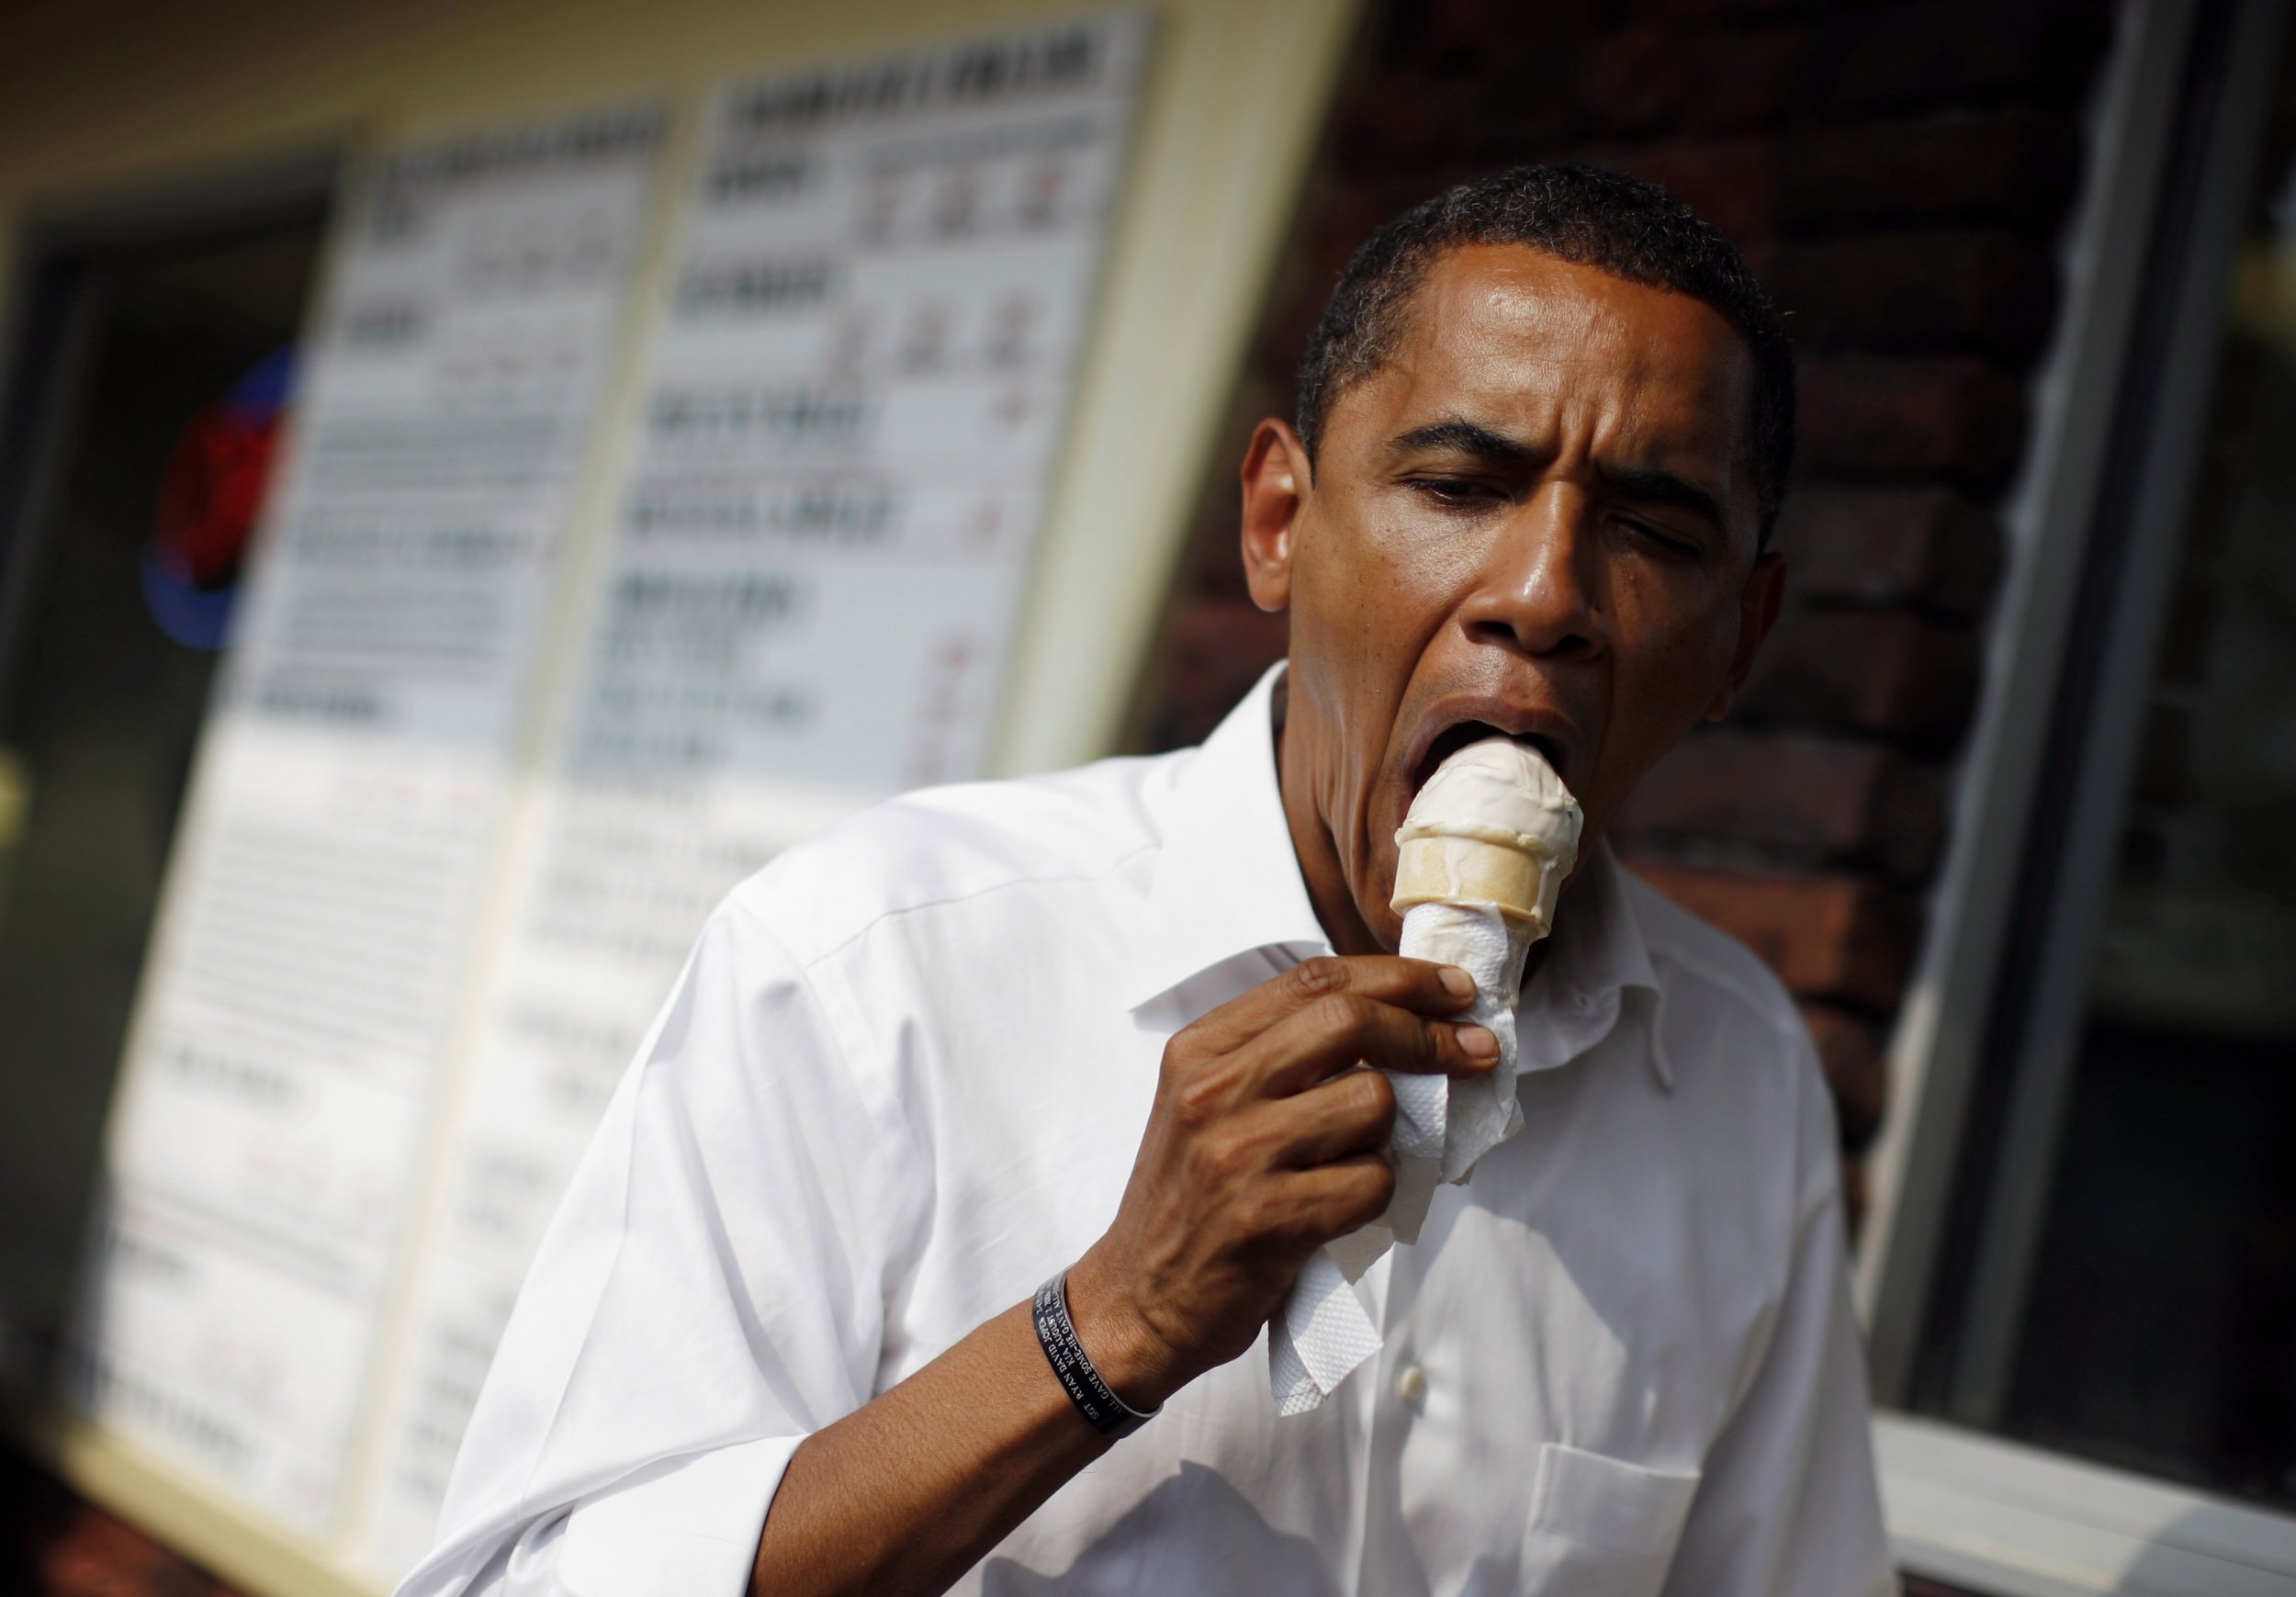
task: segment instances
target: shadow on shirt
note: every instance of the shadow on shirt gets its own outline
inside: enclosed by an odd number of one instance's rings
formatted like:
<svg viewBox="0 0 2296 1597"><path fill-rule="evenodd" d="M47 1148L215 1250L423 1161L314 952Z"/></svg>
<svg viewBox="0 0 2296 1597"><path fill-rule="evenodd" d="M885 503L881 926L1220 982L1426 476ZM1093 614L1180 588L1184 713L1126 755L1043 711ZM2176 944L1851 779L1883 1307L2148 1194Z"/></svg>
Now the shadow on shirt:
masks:
<svg viewBox="0 0 2296 1597"><path fill-rule="evenodd" d="M1277 1532L1222 1476L1199 1463L1187 1462L1118 1520L1061 1575L1041 1574L1007 1558L991 1558L982 1569L981 1597L1064 1597L1149 1591L1199 1592L1250 1590L1254 1597L1337 1597L1337 1589L1323 1569L1323 1552L1306 1538ZM1176 1525L1189 1526L1188 1535L1174 1535Z"/></svg>
<svg viewBox="0 0 2296 1597"><path fill-rule="evenodd" d="M1339 1597L1339 1589L1326 1570L1326 1560L1340 1551L1275 1529L1221 1475L1199 1463L1187 1462L1116 1522L1062 1574L1044 1574L1005 1557L993 1557L982 1567L981 1597L1131 1597L1144 1591L1186 1593L1249 1592L1255 1597ZM1478 1566L1461 1596L1509 1590L1491 1578L1497 1571Z"/></svg>

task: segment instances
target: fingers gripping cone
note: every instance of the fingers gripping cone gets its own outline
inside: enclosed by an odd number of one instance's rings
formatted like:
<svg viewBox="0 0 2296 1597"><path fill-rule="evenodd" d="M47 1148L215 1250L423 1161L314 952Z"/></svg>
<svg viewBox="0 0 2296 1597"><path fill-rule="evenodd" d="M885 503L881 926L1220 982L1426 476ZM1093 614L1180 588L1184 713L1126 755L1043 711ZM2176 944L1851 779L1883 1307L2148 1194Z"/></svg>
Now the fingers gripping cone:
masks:
<svg viewBox="0 0 2296 1597"><path fill-rule="evenodd" d="M1380 1339L1353 1286L1394 1241L1416 1242L1436 1185L1465 1180L1480 1157L1517 1130L1515 1003L1529 950L1550 931L1560 886L1575 865L1582 819L1578 806L1546 759L1535 748L1498 736L1468 745L1444 761L1415 798L1398 835L1399 860L1392 906L1402 913L1401 954L1464 968L1477 984L1474 1004L1458 1020L1487 1027L1500 1042L1497 1064L1476 1080L1388 1072L1398 1107L1388 1154L1397 1175L1395 1195L1381 1220L1334 1243L1311 1258L1270 1330L1271 1384L1280 1414L1314 1409L1345 1375L1379 1349Z"/></svg>

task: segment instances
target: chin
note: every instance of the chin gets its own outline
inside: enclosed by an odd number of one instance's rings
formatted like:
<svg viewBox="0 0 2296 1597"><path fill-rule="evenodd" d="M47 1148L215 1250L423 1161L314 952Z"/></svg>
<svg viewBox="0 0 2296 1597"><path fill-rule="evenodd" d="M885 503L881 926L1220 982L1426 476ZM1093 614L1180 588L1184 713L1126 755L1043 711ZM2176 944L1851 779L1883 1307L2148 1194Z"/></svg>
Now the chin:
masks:
<svg viewBox="0 0 2296 1597"><path fill-rule="evenodd" d="M1365 927L1382 950L1389 953L1396 952L1400 945L1402 917L1391 907L1394 862L1390 860L1373 873L1374 892L1356 894L1356 906Z"/></svg>

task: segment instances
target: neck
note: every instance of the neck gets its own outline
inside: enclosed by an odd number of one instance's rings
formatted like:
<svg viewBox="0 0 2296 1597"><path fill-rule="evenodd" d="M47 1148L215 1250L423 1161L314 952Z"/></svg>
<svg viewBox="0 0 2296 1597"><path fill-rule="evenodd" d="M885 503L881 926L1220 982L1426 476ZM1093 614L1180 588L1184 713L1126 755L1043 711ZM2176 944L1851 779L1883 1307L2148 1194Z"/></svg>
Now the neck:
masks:
<svg viewBox="0 0 2296 1597"><path fill-rule="evenodd" d="M1355 898L1342 850L1316 800L1317 783L1311 767L1312 738L1294 724L1287 677L1277 683L1273 704L1273 734L1280 795L1291 844L1312 909L1334 951L1345 955L1393 952L1393 947L1378 937L1365 919Z"/></svg>

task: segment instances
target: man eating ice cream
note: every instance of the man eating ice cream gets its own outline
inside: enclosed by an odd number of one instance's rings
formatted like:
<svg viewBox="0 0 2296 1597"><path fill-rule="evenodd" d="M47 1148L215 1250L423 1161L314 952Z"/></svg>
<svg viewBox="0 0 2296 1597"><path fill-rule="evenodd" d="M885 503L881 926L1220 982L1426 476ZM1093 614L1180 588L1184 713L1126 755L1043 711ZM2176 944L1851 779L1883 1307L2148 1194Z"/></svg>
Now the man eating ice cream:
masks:
<svg viewBox="0 0 2296 1597"><path fill-rule="evenodd" d="M1307 354L1297 426L1263 421L1243 464L1243 557L1255 601L1289 615L1289 655L1199 750L899 799L777 860L722 905L615 1100L530 1275L464 1445L435 1549L404 1592L1428 1594L1868 1594L1890 1589L1845 1272L1833 1126L1810 1044L1786 996L1750 954L1626 875L1602 839L1633 784L1698 719L1725 714L1776 613L1784 569L1764 547L1792 452L1793 371L1777 313L1714 230L1657 189L1601 173L1529 168L1468 184L1390 222L1350 264Z"/></svg>

